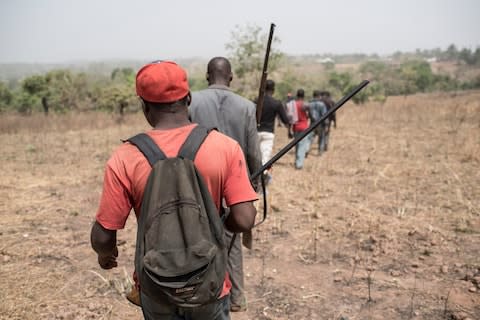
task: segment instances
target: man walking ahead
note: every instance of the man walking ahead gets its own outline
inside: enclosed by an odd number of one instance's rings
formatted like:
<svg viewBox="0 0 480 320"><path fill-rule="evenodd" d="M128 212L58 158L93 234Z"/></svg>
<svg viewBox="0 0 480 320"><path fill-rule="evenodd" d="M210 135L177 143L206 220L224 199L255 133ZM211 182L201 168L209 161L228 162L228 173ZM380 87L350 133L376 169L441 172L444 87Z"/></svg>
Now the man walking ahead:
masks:
<svg viewBox="0 0 480 320"><path fill-rule="evenodd" d="M309 105L304 102L304 98L305 94L303 89L298 89L295 102L298 118L297 122L293 125L293 129L294 139L301 135L304 131L308 129L309 125L308 110ZM298 143L295 147L295 169L303 169L304 161L310 145L310 140L308 136L300 141Z"/></svg>
<svg viewBox="0 0 480 320"><path fill-rule="evenodd" d="M327 107L321 99L321 92L318 90L314 90L312 99L309 103L309 113L311 122L311 126L318 121L323 115L327 113ZM329 122L327 118L316 128L315 132L318 136L318 155L321 155L326 149L325 138L326 134L326 130L328 130ZM311 142L313 142L315 135L312 132L311 138Z"/></svg>
<svg viewBox="0 0 480 320"><path fill-rule="evenodd" d="M333 123L333 127L336 128L337 124L336 113L332 113L334 114L331 114L328 120L328 124L325 128L324 138L323 151L327 151L329 142L330 131L332 123ZM334 107L335 103L331 97L330 92L324 90L321 94L321 99L324 103L326 105L327 111Z"/></svg>
<svg viewBox="0 0 480 320"><path fill-rule="evenodd" d="M91 243L98 256L98 263L104 270L118 266L116 260L118 253L116 242L117 230L124 228L130 209L134 208L136 217L139 217L146 182L151 170L151 166L143 154L133 144L125 143L116 149L106 165L102 197L91 232ZM144 116L153 129L146 133L168 157L175 157L187 137L196 126L189 121L187 108L191 100L187 79L185 71L173 62L159 62L146 65L138 73L136 79L136 91L143 103ZM211 131L201 145L194 160L194 164L203 178L218 211L223 198L230 209L230 214L224 224L230 231L239 232L250 230L254 222L256 211L252 203L258 197L250 184L245 162L240 146L234 140L215 131ZM230 281L226 273L223 285L223 289L215 302L197 307L190 308L180 307L166 300L161 300L147 296L140 285L142 310L146 319L192 319L196 320L213 319L220 320L229 319L229 301Z"/></svg>
<svg viewBox="0 0 480 320"><path fill-rule="evenodd" d="M274 127L276 115L278 115L280 119L285 125L289 125L289 118L288 118L284 107L281 102L273 97L275 89L275 82L272 80L266 80L264 101L260 123L258 130L260 141L260 147L262 155L262 163L265 164L271 157L274 141Z"/></svg>
<svg viewBox="0 0 480 320"><path fill-rule="evenodd" d="M208 62L206 78L209 88L192 94L192 102L189 108L191 120L206 127L215 127L221 132L234 139L239 143L245 155L250 174L257 171L261 168L261 158L259 146L255 114L256 114L255 105L250 101L232 92L229 87L233 77L230 63L225 57L214 57ZM231 311L246 311L246 299L244 293L244 284L242 249L240 237L236 237L229 258L229 266L228 270L232 280ZM251 238L251 234L243 235Z"/></svg>

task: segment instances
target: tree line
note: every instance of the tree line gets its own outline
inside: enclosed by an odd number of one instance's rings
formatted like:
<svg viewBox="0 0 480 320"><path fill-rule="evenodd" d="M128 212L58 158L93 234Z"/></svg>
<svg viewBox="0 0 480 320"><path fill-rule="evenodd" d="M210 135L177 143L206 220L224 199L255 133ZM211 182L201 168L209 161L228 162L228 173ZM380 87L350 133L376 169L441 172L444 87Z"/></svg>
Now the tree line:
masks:
<svg viewBox="0 0 480 320"><path fill-rule="evenodd" d="M63 113L73 110L78 110L82 111L91 110L105 111L123 113L135 104L135 93L134 89L135 71L131 68L116 68L111 73L110 77L99 77L93 74L75 73L66 69L53 70L43 74L29 76L22 80L12 89L4 82L0 82L0 111L17 111L23 114L27 114L37 111Z"/></svg>
<svg viewBox="0 0 480 320"><path fill-rule="evenodd" d="M269 74L276 82L276 94L279 99L285 98L288 93L294 94L299 87L308 92L315 90L328 90L335 97L343 96L363 79L371 79L371 84L353 98L353 102L361 104L371 100L383 102L388 96L413 94L421 92L480 89L480 49L457 49L453 44L445 50L418 50L414 53L395 53L388 61L377 56L357 55L347 56L360 59L357 67L347 71L338 69L335 63L346 59L346 56L333 57L332 61L324 62L309 58L288 57L276 48L280 42L279 38L274 38L269 67ZM135 69L127 67L116 67L108 77L92 73L76 72L66 69L52 70L42 74L31 75L15 83L0 82L0 112L15 111L25 114L41 111L46 114L50 112L63 113L74 110L81 111L93 110L120 113L139 110L139 104L135 94ZM236 76L231 89L254 101L258 92L267 35L257 25L242 27L238 27L232 33L231 40L226 46ZM457 72L434 72L432 68L431 59L454 62ZM208 85L203 75L189 74L189 80L192 91L203 89ZM462 73L462 66L479 70L473 77L465 78Z"/></svg>

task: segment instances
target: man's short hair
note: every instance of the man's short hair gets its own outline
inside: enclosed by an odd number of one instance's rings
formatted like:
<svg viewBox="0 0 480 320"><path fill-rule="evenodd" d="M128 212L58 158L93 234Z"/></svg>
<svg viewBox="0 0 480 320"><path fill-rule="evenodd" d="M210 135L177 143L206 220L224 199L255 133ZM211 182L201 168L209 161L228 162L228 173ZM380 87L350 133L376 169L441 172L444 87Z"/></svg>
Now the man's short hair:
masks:
<svg viewBox="0 0 480 320"><path fill-rule="evenodd" d="M302 89L298 89L297 92L296 96L299 98L304 98L305 94L304 90Z"/></svg>
<svg viewBox="0 0 480 320"><path fill-rule="evenodd" d="M319 90L314 90L313 93L313 97L317 97L321 96L321 91Z"/></svg>
<svg viewBox="0 0 480 320"><path fill-rule="evenodd" d="M228 59L224 57L213 57L209 62L207 66L207 74L215 78L228 79L231 75L232 71L231 70L231 65Z"/></svg>
<svg viewBox="0 0 480 320"><path fill-rule="evenodd" d="M267 91L272 91L272 93L275 89L275 82L272 80L268 79L266 82L265 89Z"/></svg>
<svg viewBox="0 0 480 320"><path fill-rule="evenodd" d="M144 104L148 105L153 108L158 109L165 109L168 107L173 107L188 106L189 102L189 95L187 94L186 96L176 101L165 103L154 102L146 100L142 98L141 98Z"/></svg>

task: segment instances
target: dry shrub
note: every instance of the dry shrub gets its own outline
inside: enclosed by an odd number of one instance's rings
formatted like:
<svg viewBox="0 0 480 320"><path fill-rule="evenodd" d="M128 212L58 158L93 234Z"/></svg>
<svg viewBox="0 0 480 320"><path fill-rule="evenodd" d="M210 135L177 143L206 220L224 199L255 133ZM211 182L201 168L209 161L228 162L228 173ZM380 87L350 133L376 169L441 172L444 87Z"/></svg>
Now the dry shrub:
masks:
<svg viewBox="0 0 480 320"><path fill-rule="evenodd" d="M116 114L97 112L72 112L65 114L50 114L47 116L41 113L35 113L31 115L22 115L14 113L10 113L2 114L0 118L0 134L12 134L19 133L23 134L32 133L39 133L58 132L75 131L85 129L101 129L121 124L125 124L129 125L136 124L142 124L143 116L141 113L123 115L123 117Z"/></svg>

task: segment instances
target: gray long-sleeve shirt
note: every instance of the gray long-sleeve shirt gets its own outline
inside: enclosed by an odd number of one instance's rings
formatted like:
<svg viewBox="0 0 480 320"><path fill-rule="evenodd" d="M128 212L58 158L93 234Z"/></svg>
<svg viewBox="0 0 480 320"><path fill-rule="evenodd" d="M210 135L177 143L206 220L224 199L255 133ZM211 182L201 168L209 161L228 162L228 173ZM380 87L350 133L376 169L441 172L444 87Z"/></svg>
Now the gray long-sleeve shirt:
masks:
<svg viewBox="0 0 480 320"><path fill-rule="evenodd" d="M227 86L219 85L211 85L207 89L192 93L192 101L189 110L191 120L208 128L215 127L221 132L237 141L244 152L248 168L251 174L258 171L261 167L261 156L257 131L256 120L256 112L255 105L250 101L232 92Z"/></svg>

